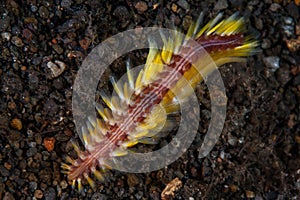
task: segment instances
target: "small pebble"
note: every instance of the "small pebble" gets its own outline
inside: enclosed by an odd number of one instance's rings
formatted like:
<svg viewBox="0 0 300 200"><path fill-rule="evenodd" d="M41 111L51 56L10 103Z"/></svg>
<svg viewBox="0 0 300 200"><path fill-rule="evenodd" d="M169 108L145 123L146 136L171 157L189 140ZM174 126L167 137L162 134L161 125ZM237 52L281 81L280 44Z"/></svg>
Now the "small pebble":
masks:
<svg viewBox="0 0 300 200"><path fill-rule="evenodd" d="M56 198L56 192L54 188L50 187L48 187L44 193L45 199L46 200L55 200Z"/></svg>
<svg viewBox="0 0 300 200"><path fill-rule="evenodd" d="M26 156L29 157L30 157L36 154L37 152L37 148L36 147L32 147L28 149L26 153Z"/></svg>
<svg viewBox="0 0 300 200"><path fill-rule="evenodd" d="M299 6L297 6L297 5L293 3L289 3L286 7L285 5L285 9L289 16L293 17L294 19L298 19L300 17Z"/></svg>
<svg viewBox="0 0 300 200"><path fill-rule="evenodd" d="M91 43L91 39L87 38L85 38L81 40L80 39L79 43L81 47L85 50L87 50Z"/></svg>
<svg viewBox="0 0 300 200"><path fill-rule="evenodd" d="M72 0L62 0L61 2L61 6L64 8L70 8L70 7L72 4L73 3Z"/></svg>
<svg viewBox="0 0 300 200"><path fill-rule="evenodd" d="M264 26L263 21L261 18L255 18L255 25L258 30L263 30Z"/></svg>
<svg viewBox="0 0 300 200"><path fill-rule="evenodd" d="M174 13L175 11L175 14L178 10L178 6L174 3L173 3L171 8Z"/></svg>
<svg viewBox="0 0 300 200"><path fill-rule="evenodd" d="M34 195L35 198L40 199L43 197L43 192L40 190L35 190Z"/></svg>
<svg viewBox="0 0 300 200"><path fill-rule="evenodd" d="M24 23L26 24L30 24L30 23L34 24L38 24L38 22L36 18L32 17L27 17L24 19Z"/></svg>
<svg viewBox="0 0 300 200"><path fill-rule="evenodd" d="M294 22L293 18L289 17L283 17L283 20L285 24L292 25L294 24Z"/></svg>
<svg viewBox="0 0 300 200"><path fill-rule="evenodd" d="M7 192L6 191L3 197L3 200L15 200L15 199L11 193Z"/></svg>
<svg viewBox="0 0 300 200"><path fill-rule="evenodd" d="M28 146L29 145L31 147L36 147L36 142L29 142Z"/></svg>
<svg viewBox="0 0 300 200"><path fill-rule="evenodd" d="M295 30L296 35L299 36L300 34L300 23L296 25Z"/></svg>
<svg viewBox="0 0 300 200"><path fill-rule="evenodd" d="M237 143L237 138L233 136L230 134L228 134L228 142L230 145L235 146Z"/></svg>
<svg viewBox="0 0 300 200"><path fill-rule="evenodd" d="M9 102L8 104L8 108L11 110L14 110L16 107L16 103L12 101L13 102Z"/></svg>
<svg viewBox="0 0 300 200"><path fill-rule="evenodd" d="M0 167L0 174L5 177L9 176L9 170L7 170L3 165L1 166Z"/></svg>
<svg viewBox="0 0 300 200"><path fill-rule="evenodd" d="M280 68L276 71L277 79L282 85L285 85L291 78L290 70L288 68L284 67L282 68Z"/></svg>
<svg viewBox="0 0 300 200"><path fill-rule="evenodd" d="M62 189L66 189L68 187L68 183L64 180L60 182L60 185Z"/></svg>
<svg viewBox="0 0 300 200"><path fill-rule="evenodd" d="M138 177L134 174L128 174L127 177L127 182L129 186L129 187L133 187L137 185L140 181Z"/></svg>
<svg viewBox="0 0 300 200"><path fill-rule="evenodd" d="M246 197L249 198L255 198L255 193L252 191L246 190L245 194L246 192Z"/></svg>
<svg viewBox="0 0 300 200"><path fill-rule="evenodd" d="M45 18L43 19L47 19L49 16L49 12L47 8L43 6L42 5L39 9L39 13L40 17Z"/></svg>
<svg viewBox="0 0 300 200"><path fill-rule="evenodd" d="M1 32L1 38L2 36L3 40L8 41L10 41L11 37L11 33L7 32L3 32L2 34Z"/></svg>
<svg viewBox="0 0 300 200"><path fill-rule="evenodd" d="M21 65L21 70L24 71L28 70L27 69L27 67L23 65L22 67Z"/></svg>
<svg viewBox="0 0 300 200"><path fill-rule="evenodd" d="M269 9L273 12L277 12L281 7L282 6L277 3L272 3Z"/></svg>
<svg viewBox="0 0 300 200"><path fill-rule="evenodd" d="M286 40L286 42L288 49L292 52L297 52L300 48L300 37L296 39L294 39Z"/></svg>
<svg viewBox="0 0 300 200"><path fill-rule="evenodd" d="M17 35L21 34L21 30L19 26L13 25L15 26L13 26L11 31L13 35Z"/></svg>
<svg viewBox="0 0 300 200"><path fill-rule="evenodd" d="M236 192L238 190L238 186L236 185L230 185L229 187L231 192Z"/></svg>
<svg viewBox="0 0 300 200"><path fill-rule="evenodd" d="M54 64L52 61L50 61L47 63L47 67L51 70L53 78L57 77L63 73L66 67L65 63L64 63L60 61L56 60Z"/></svg>
<svg viewBox="0 0 300 200"><path fill-rule="evenodd" d="M26 28L27 29L23 29L22 32L22 36L29 41L31 41L33 37L33 36L32 32L28 29Z"/></svg>
<svg viewBox="0 0 300 200"><path fill-rule="evenodd" d="M62 54L64 50L61 46L57 44L53 44L52 47L58 54Z"/></svg>
<svg viewBox="0 0 300 200"><path fill-rule="evenodd" d="M2 19L0 16L0 31L3 32L1 31L6 31L7 27L11 26L10 25L10 18L6 15L7 16L3 15L2 14Z"/></svg>
<svg viewBox="0 0 300 200"><path fill-rule="evenodd" d="M177 0L178 7L179 5L182 9L186 10L189 10L190 8L190 7L189 3L185 0L180 0L178 2Z"/></svg>
<svg viewBox="0 0 300 200"><path fill-rule="evenodd" d="M266 66L272 70L273 72L277 70L280 66L279 61L280 63L280 58L276 56L270 56L263 59L263 60Z"/></svg>
<svg viewBox="0 0 300 200"><path fill-rule="evenodd" d="M135 8L136 8L138 12L142 14L143 13L148 9L147 3L143 1L140 1L135 4Z"/></svg>
<svg viewBox="0 0 300 200"><path fill-rule="evenodd" d="M126 18L129 14L129 13L126 7L124 6L119 6L113 11L113 15L117 17L118 18L120 19L118 20L124 20L124 18Z"/></svg>
<svg viewBox="0 0 300 200"><path fill-rule="evenodd" d="M239 138L238 142L241 144L243 144L245 140L245 139L246 138L243 137Z"/></svg>
<svg viewBox="0 0 300 200"><path fill-rule="evenodd" d="M38 7L34 5L33 5L31 5L30 8L31 11L35 13L36 11L37 13Z"/></svg>
<svg viewBox="0 0 300 200"><path fill-rule="evenodd" d="M56 141L54 137L48 137L44 139L44 145L48 152L54 151L53 150L55 146L55 141Z"/></svg>
<svg viewBox="0 0 300 200"><path fill-rule="evenodd" d="M47 151L43 151L42 154L43 160L48 160L50 156L50 153Z"/></svg>
<svg viewBox="0 0 300 200"><path fill-rule="evenodd" d="M297 136L296 134L295 138L294 138L297 144L300 144L300 136Z"/></svg>
<svg viewBox="0 0 300 200"><path fill-rule="evenodd" d="M173 179L171 182L170 181L162 192L161 195L161 199L164 200L171 199L169 198L174 198L175 192L181 188L182 186L182 181L178 178Z"/></svg>
<svg viewBox="0 0 300 200"><path fill-rule="evenodd" d="M221 10L226 9L228 7L228 3L227 0L218 0L214 7L214 10L218 11Z"/></svg>
<svg viewBox="0 0 300 200"><path fill-rule="evenodd" d="M14 45L18 47L22 47L24 44L22 40L18 37L17 36L13 36L11 41Z"/></svg>
<svg viewBox="0 0 300 200"><path fill-rule="evenodd" d="M83 53L79 51L70 51L67 55L68 58L71 59L76 58L80 60L81 59L84 57Z"/></svg>
<svg viewBox="0 0 300 200"><path fill-rule="evenodd" d="M91 198L91 200L106 200L110 199L108 195L107 197L106 195L99 192L94 192Z"/></svg>
<svg viewBox="0 0 300 200"><path fill-rule="evenodd" d="M53 81L53 86L58 90L62 90L63 89L65 85L65 81L63 77L60 77L56 79Z"/></svg>
<svg viewBox="0 0 300 200"><path fill-rule="evenodd" d="M281 27L283 31L284 34L288 37L289 37L293 36L295 31L294 28L294 22L293 18L289 17L283 17L283 21L284 23Z"/></svg>
<svg viewBox="0 0 300 200"><path fill-rule="evenodd" d="M265 38L265 39L262 40L261 47L264 49L269 49L271 46L271 41L270 40Z"/></svg>
<svg viewBox="0 0 300 200"><path fill-rule="evenodd" d="M191 167L191 170L190 170L192 177L197 177L198 173L198 171L195 167Z"/></svg>
<svg viewBox="0 0 300 200"><path fill-rule="evenodd" d="M32 180L29 184L29 188L31 191L35 191L37 188L37 183L33 181Z"/></svg>
<svg viewBox="0 0 300 200"><path fill-rule="evenodd" d="M14 118L11 122L10 124L12 128L13 128L20 131L21 130L23 126L21 120L17 118Z"/></svg>

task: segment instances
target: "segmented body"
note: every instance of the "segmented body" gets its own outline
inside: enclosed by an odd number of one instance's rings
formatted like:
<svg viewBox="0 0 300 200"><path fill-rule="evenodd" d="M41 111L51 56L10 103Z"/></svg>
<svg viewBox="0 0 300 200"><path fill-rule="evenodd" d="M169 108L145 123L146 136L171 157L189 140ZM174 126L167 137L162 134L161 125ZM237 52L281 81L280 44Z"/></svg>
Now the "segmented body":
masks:
<svg viewBox="0 0 300 200"><path fill-rule="evenodd" d="M170 112L173 112L176 108L169 109L165 113L158 109L158 105L165 108L170 104L174 104L174 95L170 89L183 87L180 84L181 79L185 78L192 87L202 81L203 77L212 71L206 64L212 60L219 66L225 63L235 61L243 61L239 57L247 56L253 53L257 44L252 38L246 37L242 31L243 27L243 19L237 19L235 14L226 20L218 22L218 17L210 22L199 31L197 31L199 24L192 24L186 38L175 38L175 45L172 39L166 40L164 42L166 48L159 52L150 49L149 56L144 70L140 72L134 85L130 72L128 72L128 84L122 89L113 83L119 97L110 101L104 97L104 100L110 109L98 109L99 114L104 118L90 123L87 133L83 133L85 139L86 151L82 153L77 146L74 146L79 158L75 160L68 158L71 165L63 164L63 168L67 170L69 180L73 181L74 186L77 180L79 189L81 189L81 179L85 178L91 185L95 185L90 176L91 172L99 179L103 178L99 168L109 168L109 164L106 161L108 157L119 156L127 153L126 148L130 147L140 142L145 138L151 138L153 135L152 130L163 124L165 119L161 120L158 115L166 115ZM203 48L212 57L207 59L203 53ZM195 40L199 44L201 48L195 47L191 42ZM203 75L198 72L207 67ZM164 65L164 67L152 67L156 65ZM199 64L200 60L203 64Z"/></svg>

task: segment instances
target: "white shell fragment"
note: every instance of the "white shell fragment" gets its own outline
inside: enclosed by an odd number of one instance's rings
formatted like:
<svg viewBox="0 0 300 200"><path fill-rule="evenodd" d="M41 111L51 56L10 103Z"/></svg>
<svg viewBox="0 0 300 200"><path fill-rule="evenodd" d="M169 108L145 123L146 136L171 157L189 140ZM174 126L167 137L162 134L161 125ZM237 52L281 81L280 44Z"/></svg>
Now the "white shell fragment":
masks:
<svg viewBox="0 0 300 200"><path fill-rule="evenodd" d="M56 60L54 64L52 61L50 61L47 63L47 67L51 70L52 76L52 78L55 78L61 75L64 71L66 67L66 64L64 62Z"/></svg>

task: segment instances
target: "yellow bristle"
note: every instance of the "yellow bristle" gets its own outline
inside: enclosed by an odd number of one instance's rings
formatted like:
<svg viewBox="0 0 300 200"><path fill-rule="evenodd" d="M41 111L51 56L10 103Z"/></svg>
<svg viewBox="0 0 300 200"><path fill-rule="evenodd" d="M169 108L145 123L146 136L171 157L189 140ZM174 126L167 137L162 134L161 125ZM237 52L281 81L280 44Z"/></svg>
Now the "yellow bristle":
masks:
<svg viewBox="0 0 300 200"><path fill-rule="evenodd" d="M139 138L147 136L149 132L147 131L149 130L145 130L141 131L134 131L134 132L129 134L129 139L131 140L135 140Z"/></svg>
<svg viewBox="0 0 300 200"><path fill-rule="evenodd" d="M140 123L140 125L138 127L139 130L150 130L156 127L157 124L153 122L151 123Z"/></svg>
<svg viewBox="0 0 300 200"><path fill-rule="evenodd" d="M149 51L146 62L145 64L148 65L146 64L151 64L158 53L158 50L155 43L149 42L149 47L150 45Z"/></svg>
<svg viewBox="0 0 300 200"><path fill-rule="evenodd" d="M65 158L67 162L73 165L75 161L69 156L66 156Z"/></svg>
<svg viewBox="0 0 300 200"><path fill-rule="evenodd" d="M94 134L95 126L93 126L88 120L86 127L87 125L87 132L88 130L87 134L92 135Z"/></svg>
<svg viewBox="0 0 300 200"><path fill-rule="evenodd" d="M98 112L98 113L104 121L108 121L108 120L104 112L104 110L102 106L101 105L97 105L96 108L96 109Z"/></svg>
<svg viewBox="0 0 300 200"><path fill-rule="evenodd" d="M223 65L223 64L231 62L231 63L236 62L246 62L246 59L245 58L233 57L226 57L224 58L220 58L216 60L215 61L216 64L219 65ZM207 72L205 73L209 73L213 71L215 69L213 68L207 68Z"/></svg>
<svg viewBox="0 0 300 200"><path fill-rule="evenodd" d="M99 181L103 181L104 179L103 175L101 174L102 173L97 170L93 170L95 171L92 171L94 175Z"/></svg>
<svg viewBox="0 0 300 200"><path fill-rule="evenodd" d="M97 119L97 130L101 131L97 133L102 133L104 136L107 131L108 130L105 124L102 119Z"/></svg>
<svg viewBox="0 0 300 200"><path fill-rule="evenodd" d="M130 102L131 93L129 92L131 92L127 83L126 81L124 84L124 97L127 104L131 103Z"/></svg>
<svg viewBox="0 0 300 200"><path fill-rule="evenodd" d="M119 149L114 150L111 155L115 157L118 157L127 155L128 153L126 150L118 148Z"/></svg>
<svg viewBox="0 0 300 200"><path fill-rule="evenodd" d="M161 71L162 70L163 62L160 54L157 54L154 60L153 59L153 64L157 64L158 67L161 67L161 69L156 71Z"/></svg>
<svg viewBox="0 0 300 200"><path fill-rule="evenodd" d="M169 38L167 42L168 43L165 43L161 53L162 60L163 60L165 64L169 64L170 61L172 57L174 49L174 44L171 38Z"/></svg>
<svg viewBox="0 0 300 200"><path fill-rule="evenodd" d="M165 96L164 96L162 101L161 104L163 107L164 107L172 102L175 97L175 95L170 89Z"/></svg>
<svg viewBox="0 0 300 200"><path fill-rule="evenodd" d="M194 68L196 67L191 67L190 70L187 71L184 75L184 77L189 83L193 88L195 88L197 84L201 81L202 81L202 77L200 73Z"/></svg>
<svg viewBox="0 0 300 200"><path fill-rule="evenodd" d="M145 64L144 71L143 75L142 82L146 85L151 81L152 77L156 75L155 68L153 65L153 61L157 55L158 53L158 52L157 48L155 44L150 42L150 49L148 55L147 60Z"/></svg>
<svg viewBox="0 0 300 200"><path fill-rule="evenodd" d="M196 38L200 37L201 36L205 33L213 28L218 21L222 18L222 14L220 14L222 13L218 14L215 18L210 21L200 30L196 36Z"/></svg>
<svg viewBox="0 0 300 200"><path fill-rule="evenodd" d="M129 140L131 141L126 141L121 144L122 147L127 148L131 147L139 143L138 142L137 140Z"/></svg>
<svg viewBox="0 0 300 200"><path fill-rule="evenodd" d="M191 86L188 82L183 76L172 89L173 93L175 90L176 94L176 98L182 101L184 100L194 92L193 88Z"/></svg>
<svg viewBox="0 0 300 200"><path fill-rule="evenodd" d="M174 102L171 102L166 105L160 104L161 105L164 107L166 113L168 114L176 112L180 109L180 105L178 103Z"/></svg>
<svg viewBox="0 0 300 200"><path fill-rule="evenodd" d="M157 144L158 141L154 138L141 138L143 139L139 139L138 142L144 144Z"/></svg>
<svg viewBox="0 0 300 200"><path fill-rule="evenodd" d="M108 161L104 161L101 163L101 167L104 169L102 170L106 169L110 169L111 171L112 167L111 164L108 163Z"/></svg>
<svg viewBox="0 0 300 200"><path fill-rule="evenodd" d="M113 109L111 103L110 99L104 92L100 92L100 95L105 104L111 109ZM97 105L96 107L97 109L97 106L100 106L100 108L103 106Z"/></svg>
<svg viewBox="0 0 300 200"><path fill-rule="evenodd" d="M222 33L219 28L224 24L224 21L222 21L219 23L207 32L207 35L210 35L214 33L215 31L217 34L221 34Z"/></svg>
<svg viewBox="0 0 300 200"><path fill-rule="evenodd" d="M111 99L111 110L114 111L120 110L120 101L118 97L117 96L113 96Z"/></svg>
<svg viewBox="0 0 300 200"><path fill-rule="evenodd" d="M149 84L153 76L155 76L154 68L152 63L147 63L149 64L146 64L144 69L146 70L144 71L142 81L145 85Z"/></svg>
<svg viewBox="0 0 300 200"><path fill-rule="evenodd" d="M243 52L245 53L241 55L248 56L258 51L255 48L260 44L256 41L249 41L244 44L240 46L235 48L234 50L238 51L239 52ZM246 38L246 40L251 40L247 38Z"/></svg>
<svg viewBox="0 0 300 200"><path fill-rule="evenodd" d="M66 170L70 170L71 167L69 167L71 166L65 163L63 163L62 162L61 167Z"/></svg>
<svg viewBox="0 0 300 200"><path fill-rule="evenodd" d="M148 130L149 131L148 135L152 134L154 133L150 133L153 129L153 131L157 131L157 130L161 129L161 127L165 122L167 118L167 115L164 108L162 106L158 105L154 107L148 116L144 121L144 123L141 123L141 126L140 131L144 130ZM138 128L137 130L139 130Z"/></svg>
<svg viewBox="0 0 300 200"><path fill-rule="evenodd" d="M127 73L127 75L129 86L131 90L134 90L134 81L131 69L130 68L130 64L128 60L126 63Z"/></svg>
<svg viewBox="0 0 300 200"><path fill-rule="evenodd" d="M243 18L237 19L237 15L235 14L234 14L228 18L229 19L224 20L224 24L216 31L218 35L219 34L224 35L228 35L241 31L244 27L244 20Z"/></svg>
<svg viewBox="0 0 300 200"><path fill-rule="evenodd" d="M142 70L140 71L135 83L135 89L136 91L140 91L143 84L142 82L143 72L145 71Z"/></svg>
<svg viewBox="0 0 300 200"><path fill-rule="evenodd" d="M79 178L77 179L78 187L78 191L82 192L80 191L82 191L82 187L81 178Z"/></svg>
<svg viewBox="0 0 300 200"><path fill-rule="evenodd" d="M106 108L104 108L104 113L105 117L107 120L108 121L113 121L113 117L110 109Z"/></svg>
<svg viewBox="0 0 300 200"><path fill-rule="evenodd" d="M92 188L96 187L95 186L95 182L88 176L89 175L85 173L84 176L84 177Z"/></svg>
<svg viewBox="0 0 300 200"><path fill-rule="evenodd" d="M178 54L180 50L180 48L182 45L183 39L184 39L182 35L182 33L181 35L177 29L176 32L174 46L174 54Z"/></svg>
<svg viewBox="0 0 300 200"><path fill-rule="evenodd" d="M63 174L66 174L67 175L71 173L69 171L61 170L62 175Z"/></svg>
<svg viewBox="0 0 300 200"><path fill-rule="evenodd" d="M190 39L193 35L196 27L196 25L193 21L190 26L186 35L186 39L185 37L186 40Z"/></svg>
<svg viewBox="0 0 300 200"><path fill-rule="evenodd" d="M89 144L90 142L90 137L88 136L90 136L88 132L90 130L86 130L86 128L84 127L82 127L82 136L85 144ZM89 128L91 128L90 126Z"/></svg>
<svg viewBox="0 0 300 200"><path fill-rule="evenodd" d="M72 188L74 189L76 185L76 180L73 180L72 183Z"/></svg>
<svg viewBox="0 0 300 200"><path fill-rule="evenodd" d="M114 89L120 98L123 99L124 97L123 93L121 89L118 85L113 77L111 77L111 82L113 86Z"/></svg>
<svg viewBox="0 0 300 200"><path fill-rule="evenodd" d="M94 128L96 125L96 119L94 117L90 116L88 118L88 122L90 122L90 123Z"/></svg>
<svg viewBox="0 0 300 200"><path fill-rule="evenodd" d="M81 151L78 146L75 142L76 141L71 140L72 145L74 149L78 155L81 154Z"/></svg>

